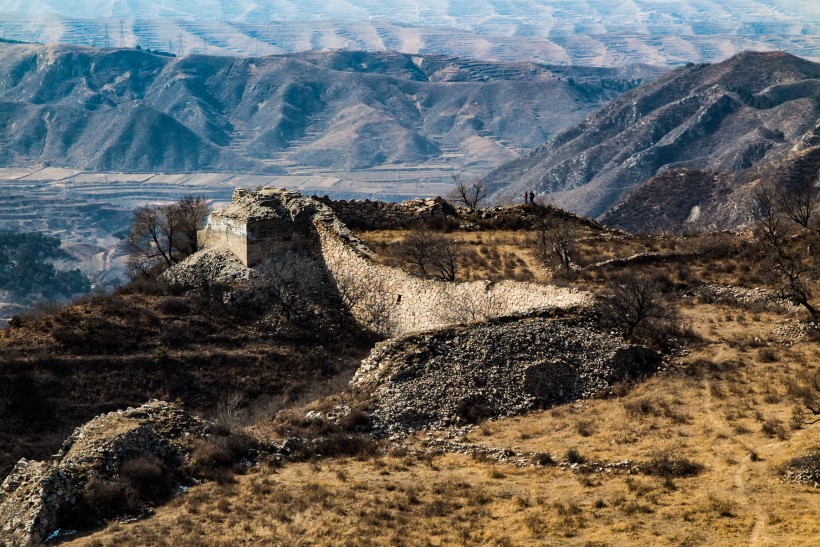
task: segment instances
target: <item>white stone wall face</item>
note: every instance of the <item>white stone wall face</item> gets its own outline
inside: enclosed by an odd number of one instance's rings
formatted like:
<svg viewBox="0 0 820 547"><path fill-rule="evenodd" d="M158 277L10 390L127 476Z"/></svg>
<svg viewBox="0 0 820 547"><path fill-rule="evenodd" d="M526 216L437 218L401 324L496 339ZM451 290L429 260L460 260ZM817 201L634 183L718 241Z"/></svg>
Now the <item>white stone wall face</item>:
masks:
<svg viewBox="0 0 820 547"><path fill-rule="evenodd" d="M453 324L468 323L545 308L583 306L591 301L588 293L566 288L511 281L496 283L484 281L453 283L414 277L401 270L377 264L358 249L353 247L330 226L317 222L324 262L339 287L340 294L353 293L351 312L356 320L385 335L396 336L438 328Z"/></svg>

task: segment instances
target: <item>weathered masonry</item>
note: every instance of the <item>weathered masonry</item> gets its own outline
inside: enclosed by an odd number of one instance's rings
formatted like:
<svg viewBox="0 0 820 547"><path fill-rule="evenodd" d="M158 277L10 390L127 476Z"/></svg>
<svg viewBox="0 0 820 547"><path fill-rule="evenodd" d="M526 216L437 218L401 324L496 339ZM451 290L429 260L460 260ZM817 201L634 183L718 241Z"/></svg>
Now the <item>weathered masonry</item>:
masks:
<svg viewBox="0 0 820 547"><path fill-rule="evenodd" d="M393 336L524 312L539 308L579 306L589 302L589 294L572 289L511 281L492 283L484 281L453 283L414 277L399 269L380 265L372 259L372 253L339 219L331 208L318 201L284 189L264 188L257 191L236 190L231 205L213 213L203 234L206 250L229 249L246 266L252 268L267 258L287 259L291 250L308 250L316 260L317 266L325 269L341 295L348 300L353 315L357 321L383 334Z"/></svg>
<svg viewBox="0 0 820 547"><path fill-rule="evenodd" d="M317 209L304 206L310 203L302 203L300 194L276 188L264 188L254 192L243 189L237 189L233 192L231 204L213 213L202 235L203 244L206 249L225 248L231 251L248 267L253 267L269 256L286 252L294 248L303 248L306 244L306 239L312 227L312 221ZM298 206L287 206L298 202Z"/></svg>

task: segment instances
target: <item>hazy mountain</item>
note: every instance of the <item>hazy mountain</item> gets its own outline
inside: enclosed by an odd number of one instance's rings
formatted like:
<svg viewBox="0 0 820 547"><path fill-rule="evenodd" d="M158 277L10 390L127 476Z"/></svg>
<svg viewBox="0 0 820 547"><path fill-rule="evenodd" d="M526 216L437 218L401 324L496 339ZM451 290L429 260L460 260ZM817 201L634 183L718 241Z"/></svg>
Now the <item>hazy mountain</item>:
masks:
<svg viewBox="0 0 820 547"><path fill-rule="evenodd" d="M714 65L691 65L676 70L613 101L576 126L566 130L522 158L505 165L489 175L487 180L496 185L510 185L500 191L518 194L526 188L542 193L550 192L556 203L579 213L627 227L659 227L682 222L692 214L697 222L722 226L739 223L749 211L737 199L739 187L753 182L770 165L788 166L810 153L820 109L820 65L783 53L756 53L748 52Z"/></svg>
<svg viewBox="0 0 820 547"><path fill-rule="evenodd" d="M280 54L314 49L393 50L418 54L439 54L504 61L534 60L541 63L606 66L638 62L678 65L688 62L716 62L744 50L781 50L820 60L820 4L807 0L683 0L663 3L656 0L586 0L582 2L556 1L487 0L479 2L456 0L331 0L209 0L198 2L175 0L64 0L0 0L0 37L49 43L160 48L177 53L206 53L253 55Z"/></svg>
<svg viewBox="0 0 820 547"><path fill-rule="evenodd" d="M415 56L392 53L327 52L253 58L196 55L177 58L131 49L99 49L71 46L0 45L0 164L7 166L39 163L95 170L189 171L202 170L277 172L293 164L357 170L382 164L417 163L438 159L468 166L493 167L516 156L519 148L529 148L574 123L620 93L664 72L660 69L643 66L609 69L553 67L528 63L488 63L436 56Z"/></svg>

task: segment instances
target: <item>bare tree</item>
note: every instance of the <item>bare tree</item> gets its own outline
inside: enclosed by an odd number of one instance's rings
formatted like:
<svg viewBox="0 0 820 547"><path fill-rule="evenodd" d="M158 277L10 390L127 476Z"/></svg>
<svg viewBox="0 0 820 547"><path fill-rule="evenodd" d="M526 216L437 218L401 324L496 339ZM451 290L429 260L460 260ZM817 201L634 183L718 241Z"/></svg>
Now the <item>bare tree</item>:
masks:
<svg viewBox="0 0 820 547"><path fill-rule="evenodd" d="M452 175L455 185L448 195L449 201L463 205L468 208L471 213L481 208L481 204L488 196L488 191L482 179L474 179L469 182L464 181L460 175Z"/></svg>
<svg viewBox="0 0 820 547"><path fill-rule="evenodd" d="M783 212L787 217L805 228L809 228L810 223L820 201L820 189L814 185L814 180L807 179L800 182L792 188L782 188L778 196L780 206Z"/></svg>
<svg viewBox="0 0 820 547"><path fill-rule="evenodd" d="M546 207L539 205L534 206L538 216L534 223L537 247L539 256L544 263L548 264L554 257L566 271L571 268L572 260L578 235L578 230L575 224L569 219L560 217Z"/></svg>
<svg viewBox="0 0 820 547"><path fill-rule="evenodd" d="M455 281L461 268L463 260L467 253L464 243L430 231L426 226L422 225L410 232L400 246L400 253L404 261L417 276L428 278L435 278L445 281Z"/></svg>
<svg viewBox="0 0 820 547"><path fill-rule="evenodd" d="M146 275L167 269L197 251L199 245L197 232L204 227L209 211L208 203L203 197L185 196L175 203L164 205L149 205L141 206L134 212L131 229L128 239L128 247L130 254L129 266L133 272L140 272Z"/></svg>
<svg viewBox="0 0 820 547"><path fill-rule="evenodd" d="M782 296L803 307L815 318L820 315L820 309L814 299L814 290L820 277L820 244L817 233L807 227L809 217L794 215L785 208L782 191L769 184L763 184L757 191L755 197L759 219L756 232L765 250L764 271L773 274L780 282L779 290Z"/></svg>
<svg viewBox="0 0 820 547"><path fill-rule="evenodd" d="M169 206L168 215L174 219L178 226L179 241L175 244L182 254L191 255L200 249L198 233L204 226L210 212L210 206L208 200L201 196L187 195Z"/></svg>
<svg viewBox="0 0 820 547"><path fill-rule="evenodd" d="M405 262L415 274L425 278L431 276L431 265L433 250L436 244L436 237L426 226L422 224L408 233L400 246L400 252Z"/></svg>
<svg viewBox="0 0 820 547"><path fill-rule="evenodd" d="M462 242L439 236L432 249L432 254L431 263L433 270L433 276L443 281L451 282L455 281L460 270L463 257L467 254Z"/></svg>
<svg viewBox="0 0 820 547"><path fill-rule="evenodd" d="M642 330L655 331L662 330L666 327L674 326L677 322L677 310L670 301L666 298L657 282L650 278L635 272L628 272L613 281L599 298L598 310L602 312L605 319L617 327L625 340L634 340L642 337L637 334Z"/></svg>

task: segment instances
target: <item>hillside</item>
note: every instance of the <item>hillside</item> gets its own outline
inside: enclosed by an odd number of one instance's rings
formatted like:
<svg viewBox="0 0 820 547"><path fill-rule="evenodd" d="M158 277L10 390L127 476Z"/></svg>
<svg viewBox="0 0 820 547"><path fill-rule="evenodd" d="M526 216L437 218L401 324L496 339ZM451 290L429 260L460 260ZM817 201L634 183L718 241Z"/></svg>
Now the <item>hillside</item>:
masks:
<svg viewBox="0 0 820 547"><path fill-rule="evenodd" d="M238 543L440 543L809 544L817 534L817 422L811 411L816 400L820 334L801 309L782 299L764 267L765 250L746 234L726 234L668 237L619 233L552 208L521 205L469 213L429 199L399 204L314 200L279 188L235 192L232 203L214 215L207 231L222 231L228 218L260 235L253 245L297 246L246 269L250 245L224 262L226 238L219 238L162 277L170 283L137 283L111 296L95 296L59 309L41 309L0 333L1 455L0 517L10 525L0 531L28 538L25 523L34 511L40 538L58 528L74 530L58 540L75 545L226 545ZM630 280L646 283L669 311L625 337L603 303ZM456 245L460 250L455 283L418 274L409 252L423 222L437 246ZM538 252L539 219L557 220L574 234L571 270ZM391 227L350 233L333 211L365 224ZM495 316L502 295L514 296L504 317ZM380 327L394 338L383 340L358 325ZM460 314L427 315L451 302ZM230 272L243 274L234 285L222 285Z"/></svg>
<svg viewBox="0 0 820 547"><path fill-rule="evenodd" d="M515 157L522 147L529 148L570 125L624 91L661 74L663 70L642 66L620 69L577 69L521 63L485 63L449 57L347 52L310 53L253 58L198 55L176 58L133 49L100 49L84 47L0 44L0 166L50 165L96 171L176 172L219 171L280 173L292 166L350 170L385 165L440 163L457 168L491 168Z"/></svg>
<svg viewBox="0 0 820 547"><path fill-rule="evenodd" d="M487 177L503 193L517 194L529 188L549 195L557 204L584 215L605 219L609 224L631 229L679 227L697 205L700 227L733 227L748 219L750 184L768 172L775 172L797 162L812 161L820 94L820 65L787 54L747 52L715 65L693 65L681 68L624 95L523 157L496 170Z"/></svg>

